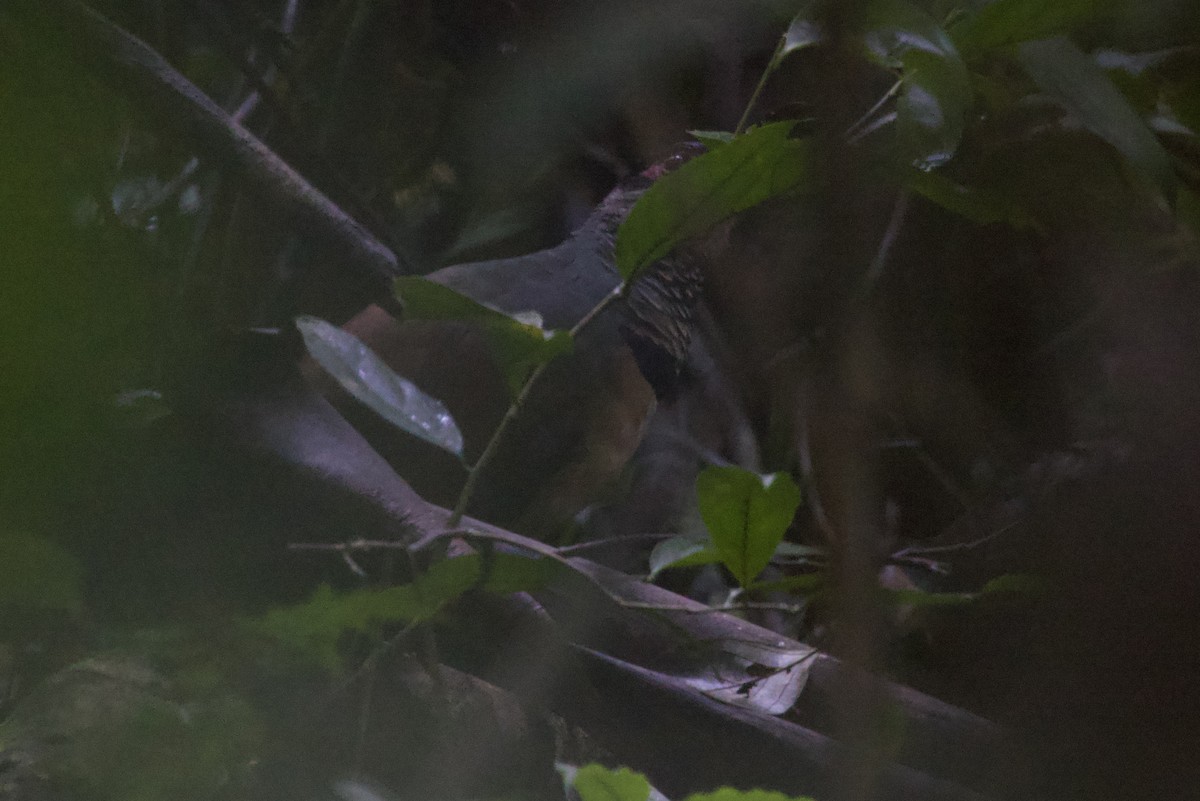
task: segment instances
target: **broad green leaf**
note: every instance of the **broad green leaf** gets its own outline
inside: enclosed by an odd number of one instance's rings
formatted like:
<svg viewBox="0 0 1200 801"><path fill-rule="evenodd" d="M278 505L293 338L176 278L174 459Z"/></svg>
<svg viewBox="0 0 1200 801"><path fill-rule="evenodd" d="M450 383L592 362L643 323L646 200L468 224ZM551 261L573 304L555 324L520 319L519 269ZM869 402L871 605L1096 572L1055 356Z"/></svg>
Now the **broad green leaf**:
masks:
<svg viewBox="0 0 1200 801"><path fill-rule="evenodd" d="M83 570L75 557L50 540L21 532L0 531L0 618L7 618L12 614L20 615L32 609L49 610L74 614L79 612L82 605L81 585Z"/></svg>
<svg viewBox="0 0 1200 801"><path fill-rule="evenodd" d="M941 172L929 172L911 169L905 173L903 179L905 186L923 197L947 210L979 224L1005 223L1015 228L1041 231L1045 228L1039 223L1017 202L995 192L963 186Z"/></svg>
<svg viewBox="0 0 1200 801"><path fill-rule="evenodd" d="M416 320L448 320L471 321L482 326L498 363L505 374L511 393L516 396L532 369L571 349L572 342L568 332L544 330L540 316L535 312L511 315L490 307L439 283L422 277L406 276L397 279L394 285L397 296L403 302L405 319Z"/></svg>
<svg viewBox="0 0 1200 801"><path fill-rule="evenodd" d="M657 543L653 549L649 558L649 579L653 579L665 569L697 566L721 561L721 556L709 543L688 537L676 536Z"/></svg>
<svg viewBox="0 0 1200 801"><path fill-rule="evenodd" d="M1174 182L1169 158L1164 148L1103 71L1071 42L1063 38L1025 42L1018 47L1018 57L1025 71L1044 93L1055 99L1074 115L1083 126L1112 145L1136 168L1156 184L1170 198Z"/></svg>
<svg viewBox="0 0 1200 801"><path fill-rule="evenodd" d="M345 632L374 633L384 624L395 622L419 622L431 618L447 604L475 585L479 578L481 568L480 557L473 555L439 561L415 581L409 584L380 589L365 589L337 594L326 585L321 586L309 601L288 607L275 609L249 624L253 628L297 648L332 668L338 664L338 641Z"/></svg>
<svg viewBox="0 0 1200 801"><path fill-rule="evenodd" d="M735 138L724 146L695 158L658 180L643 194L618 230L616 245L616 262L621 275L627 282L640 271L662 258L681 242L703 234L726 218L766 200L797 189L810 175L810 148L806 142L789 138L794 122L780 122L755 128Z"/></svg>
<svg viewBox="0 0 1200 801"><path fill-rule="evenodd" d="M953 37L960 51L972 58L986 50L1035 39L1040 39L1067 32L1089 16L1111 7L1110 0L994 0L973 13L965 16L953 29Z"/></svg>
<svg viewBox="0 0 1200 801"><path fill-rule="evenodd" d="M647 779L642 775L625 768L612 770L597 764L591 764L580 767L574 774L572 785L582 801L646 801L650 798L651 786Z"/></svg>
<svg viewBox="0 0 1200 801"><path fill-rule="evenodd" d="M933 169L953 157L963 134L966 116L971 107L973 94L967 70L948 34L927 14L914 6L899 0L876 0L869 8L864 39L869 54L882 64L902 71L902 83L897 104L897 134L902 160L924 169Z"/></svg>
<svg viewBox="0 0 1200 801"><path fill-rule="evenodd" d="M336 326L314 317L300 316L295 322L303 337L308 352L349 393L387 420L407 432L459 456L463 449L463 438L451 414L440 401L424 393L411 382L397 375L363 343L351 334Z"/></svg>
<svg viewBox="0 0 1200 801"><path fill-rule="evenodd" d="M735 467L708 467L697 477L697 485L700 513L723 562L742 586L748 586L767 565L791 522L801 499L800 489L789 475L778 473L764 476Z"/></svg>
<svg viewBox="0 0 1200 801"><path fill-rule="evenodd" d="M713 792L707 793L697 793L687 796L683 801L814 801L809 797L791 796L775 791L759 790L759 789L744 791L728 787L723 787Z"/></svg>

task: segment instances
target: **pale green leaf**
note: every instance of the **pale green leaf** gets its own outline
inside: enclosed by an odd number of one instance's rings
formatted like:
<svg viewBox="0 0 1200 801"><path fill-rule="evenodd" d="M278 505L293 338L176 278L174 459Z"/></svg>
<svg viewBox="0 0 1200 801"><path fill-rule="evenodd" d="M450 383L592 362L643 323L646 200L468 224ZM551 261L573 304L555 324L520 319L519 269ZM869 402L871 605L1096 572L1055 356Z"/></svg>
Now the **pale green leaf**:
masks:
<svg viewBox="0 0 1200 801"><path fill-rule="evenodd" d="M295 322L303 337L308 352L345 390L385 419L405 431L459 456L463 449L463 438L451 414L440 401L424 393L413 383L395 373L363 343L351 334L336 326L314 317L300 316Z"/></svg>
<svg viewBox="0 0 1200 801"><path fill-rule="evenodd" d="M654 578L665 569L697 566L721 561L721 555L707 542L681 536L677 536L661 541L655 545L649 558L650 579Z"/></svg>

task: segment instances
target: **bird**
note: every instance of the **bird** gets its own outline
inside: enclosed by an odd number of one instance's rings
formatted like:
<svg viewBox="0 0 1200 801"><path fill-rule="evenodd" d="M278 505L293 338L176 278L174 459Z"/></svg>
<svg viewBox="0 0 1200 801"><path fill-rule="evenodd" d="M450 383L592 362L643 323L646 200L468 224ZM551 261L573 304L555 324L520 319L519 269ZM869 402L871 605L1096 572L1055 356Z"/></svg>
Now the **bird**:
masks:
<svg viewBox="0 0 1200 801"><path fill-rule="evenodd" d="M685 248L651 265L634 280L618 303L612 304L580 332L570 353L551 361L482 474L467 511L473 516L548 540L562 537L579 513L620 476L642 439L648 421L659 402L671 402L687 378L686 364L703 283L699 249ZM538 312L546 329L569 329L622 284L613 258L617 228L653 180L683 163L695 150L688 151L620 183L567 239L551 248L520 256L448 266L425 277L505 313ZM342 326L374 351L390 368L445 404L465 436L465 461L476 460L512 401L503 375L492 361L483 332L470 322L409 320L373 304ZM451 506L467 475L462 461L402 433L367 412L310 362L304 372L391 465L429 501Z"/></svg>

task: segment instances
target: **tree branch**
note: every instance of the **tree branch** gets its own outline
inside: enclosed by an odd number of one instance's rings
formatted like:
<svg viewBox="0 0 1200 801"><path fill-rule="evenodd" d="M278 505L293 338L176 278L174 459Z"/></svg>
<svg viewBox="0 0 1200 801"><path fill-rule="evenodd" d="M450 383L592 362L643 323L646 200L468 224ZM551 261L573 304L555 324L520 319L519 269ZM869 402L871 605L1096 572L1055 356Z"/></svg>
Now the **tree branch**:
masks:
<svg viewBox="0 0 1200 801"><path fill-rule="evenodd" d="M240 176L252 192L293 219L297 230L344 255L348 263L365 273L382 294L390 290L390 281L402 271L396 255L356 221L241 125L158 54L153 48L87 6L73 0L20 0L6 5L7 14L38 35L61 46L78 63L101 74L138 109L194 141L216 163Z"/></svg>

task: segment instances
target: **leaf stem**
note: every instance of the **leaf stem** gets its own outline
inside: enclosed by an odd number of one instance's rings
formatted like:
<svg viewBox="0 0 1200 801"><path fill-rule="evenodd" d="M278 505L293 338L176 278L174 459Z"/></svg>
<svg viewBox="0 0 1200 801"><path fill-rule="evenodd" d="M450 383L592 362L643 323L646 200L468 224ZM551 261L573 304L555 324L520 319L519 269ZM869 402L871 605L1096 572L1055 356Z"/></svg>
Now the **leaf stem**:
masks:
<svg viewBox="0 0 1200 801"><path fill-rule="evenodd" d="M534 387L538 384L550 363L544 362L531 371L511 405L493 433L480 457L470 469L465 483L457 499L455 506L447 523L447 527L452 529L458 527L475 492L480 477L496 453L508 429L523 408ZM573 340L607 307L622 296L624 283L615 288L590 310L570 329L569 334Z"/></svg>
<svg viewBox="0 0 1200 801"><path fill-rule="evenodd" d="M781 62L784 49L787 39L786 31L780 38L776 48L762 74L734 130L734 135L740 135L746 128L751 114L768 80L778 67Z"/></svg>

